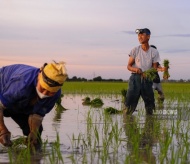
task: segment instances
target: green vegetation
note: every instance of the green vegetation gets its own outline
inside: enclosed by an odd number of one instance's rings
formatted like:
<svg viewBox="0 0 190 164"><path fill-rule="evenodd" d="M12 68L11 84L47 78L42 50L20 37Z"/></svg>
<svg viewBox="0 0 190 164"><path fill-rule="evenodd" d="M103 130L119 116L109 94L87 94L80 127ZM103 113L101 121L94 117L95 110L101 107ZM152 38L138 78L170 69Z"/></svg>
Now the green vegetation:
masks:
<svg viewBox="0 0 190 164"><path fill-rule="evenodd" d="M64 86L63 87L63 93L66 94L99 94L97 95L106 94L120 94L122 89L126 88L128 87L128 83L124 82L65 82Z"/></svg>
<svg viewBox="0 0 190 164"><path fill-rule="evenodd" d="M119 114L123 112L122 110L118 110L112 107L108 107L103 110L108 114Z"/></svg>
<svg viewBox="0 0 190 164"><path fill-rule="evenodd" d="M83 99L81 100L83 101L82 104L85 105L90 105L91 104L91 100L90 97L86 96L88 97L86 97Z"/></svg>
<svg viewBox="0 0 190 164"><path fill-rule="evenodd" d="M104 104L102 99L100 98L95 98L92 100L91 101L90 97L85 97L85 98L81 100L83 100L82 104L85 105L90 105L92 107L96 107L94 108L99 107L103 106L103 104Z"/></svg>
<svg viewBox="0 0 190 164"><path fill-rule="evenodd" d="M144 72L143 73L144 76L151 81L152 81L156 78L156 74L157 70L153 68L150 69Z"/></svg>
<svg viewBox="0 0 190 164"><path fill-rule="evenodd" d="M169 69L169 60L165 59L163 62L163 64L166 69L163 74L163 79L167 80L170 76L168 69Z"/></svg>
<svg viewBox="0 0 190 164"><path fill-rule="evenodd" d="M47 140L43 141L42 152L36 154L31 153L30 149L24 144L24 137L13 141L13 146L8 149L9 163L35 163L39 157L40 158L39 163L110 163L170 163L174 164L181 163L190 163L190 158L189 154L190 142L189 132L190 128L190 112L189 108L190 104L190 83L162 83L163 89L165 94L166 100L161 108L152 116L147 116L142 112L141 114L141 107L138 108L138 114L131 116L127 116L122 114L121 110L111 107L96 109L97 110L92 109L90 105L84 116L85 128L77 135L74 131L72 136L68 136L70 140L70 144L73 152L65 153L61 148L62 144L60 142L59 133L65 132L63 131L58 132L54 142L50 143ZM126 95L128 83L86 82L70 82L66 82L63 88L64 95L69 94L73 95L78 94L98 95L99 99L103 101L104 96L121 98L120 101ZM90 96L86 96L83 101L91 102ZM162 114L165 112L170 112L172 111L177 111L177 114ZM62 110L55 108L58 113ZM57 105L61 105L60 100ZM155 97L158 95L155 91Z"/></svg>
<svg viewBox="0 0 190 164"><path fill-rule="evenodd" d="M65 82L64 86L63 86L62 90L64 94L83 94L100 95L104 94L115 95L122 95L126 94L126 90L128 87L128 83L126 82L83 82ZM182 98L186 98L190 97L190 83L173 83L163 82L162 85L164 92L167 98L177 99Z"/></svg>

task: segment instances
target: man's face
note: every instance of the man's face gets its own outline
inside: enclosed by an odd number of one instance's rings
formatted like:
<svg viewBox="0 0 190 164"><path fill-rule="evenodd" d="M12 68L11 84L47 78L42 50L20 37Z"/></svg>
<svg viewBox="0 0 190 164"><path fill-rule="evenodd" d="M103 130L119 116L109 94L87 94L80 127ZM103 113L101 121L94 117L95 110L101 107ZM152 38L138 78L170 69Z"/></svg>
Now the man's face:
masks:
<svg viewBox="0 0 190 164"><path fill-rule="evenodd" d="M138 39L141 45L142 44L148 43L149 39L150 39L150 35L148 35L145 33L139 33L138 35Z"/></svg>
<svg viewBox="0 0 190 164"><path fill-rule="evenodd" d="M37 82L37 86L36 87L41 94L42 92L42 94L50 97L55 95L57 93L55 92L51 92L42 87L39 82Z"/></svg>
<svg viewBox="0 0 190 164"><path fill-rule="evenodd" d="M55 92L51 92L47 90L40 85L39 79L39 75L38 74L37 86L36 87L41 94L48 96L50 96L50 97L55 95L57 93Z"/></svg>

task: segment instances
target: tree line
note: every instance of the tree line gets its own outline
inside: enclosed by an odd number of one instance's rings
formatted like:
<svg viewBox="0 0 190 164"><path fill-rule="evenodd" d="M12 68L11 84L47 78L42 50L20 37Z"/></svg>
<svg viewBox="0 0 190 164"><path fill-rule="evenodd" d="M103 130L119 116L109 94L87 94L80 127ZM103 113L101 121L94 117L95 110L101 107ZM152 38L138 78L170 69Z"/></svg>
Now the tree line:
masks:
<svg viewBox="0 0 190 164"><path fill-rule="evenodd" d="M109 78L111 79L105 79L100 76L95 77L91 79L87 79L82 77L72 76L74 77L70 78L68 76L67 81L72 81L76 82L74 81L78 82L93 81L98 82L102 81L119 82L123 82L127 80L119 79L115 79ZM175 82L173 83L178 82L182 83L184 82L188 82L189 84L190 80L190 79L186 80L181 79L179 80L169 79L167 80L161 80L161 82L171 82L171 83Z"/></svg>
<svg viewBox="0 0 190 164"><path fill-rule="evenodd" d="M78 81L82 82L83 80L83 82L88 81L113 81L122 82L125 80L121 79L104 79L100 76L95 77L92 79L88 79L80 77L74 76L71 78L69 78L68 76L67 81Z"/></svg>

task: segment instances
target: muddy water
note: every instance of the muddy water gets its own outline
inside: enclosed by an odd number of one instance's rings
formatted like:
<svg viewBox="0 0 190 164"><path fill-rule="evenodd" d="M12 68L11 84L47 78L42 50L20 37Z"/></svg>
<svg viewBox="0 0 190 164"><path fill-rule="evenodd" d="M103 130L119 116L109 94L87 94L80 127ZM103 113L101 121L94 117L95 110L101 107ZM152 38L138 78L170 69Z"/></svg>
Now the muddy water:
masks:
<svg viewBox="0 0 190 164"><path fill-rule="evenodd" d="M65 95L62 100L62 105L68 110L66 110L61 113L56 112L55 108L49 113L46 116L43 121L43 124L44 130L42 134L42 139L44 140L48 140L48 143L54 142L56 140L57 134L58 133L60 138L61 150L63 154L63 156L66 156L74 152L80 153L80 148L72 148L71 140L73 135L77 137L79 133L83 133L86 128L86 117L88 110L92 109L91 107L82 105L82 99L86 97L85 95ZM15 122L10 118L3 118L5 119L5 123L12 135L12 139L18 138L18 137L23 135L21 130ZM121 101L117 99L119 98L112 99L111 97L107 96L103 98L104 106L103 104L102 108L109 106L111 106L118 109L121 109ZM5 150L0 147L0 156L1 154L0 162L9 162L8 155ZM94 110L101 110L101 108L94 108ZM91 96L91 99L98 97L96 96ZM43 159L38 160L43 163ZM51 143L49 146L51 150Z"/></svg>
<svg viewBox="0 0 190 164"><path fill-rule="evenodd" d="M48 140L47 149L51 150L51 143L55 141L58 133L60 138L60 142L61 152L64 159L64 163L71 163L71 159L68 158L70 155L75 154L76 160L78 163L82 163L77 159L83 155L83 149L82 145L73 146L72 141L72 137L77 138L79 134L84 134L86 130L87 122L86 120L88 111L91 110L97 111L107 107L112 107L118 109L122 109L122 104L121 97L108 96L102 95L101 98L103 99L104 105L100 108L90 108L92 107L82 105L82 99L86 97L85 95L65 95L62 100L62 105L68 110L58 113L54 108L44 119L43 124L44 130L42 134L42 140ZM172 115L170 113L163 113L166 107L162 106L159 112L155 114L161 117L158 119L164 124L168 124L168 127L175 122L178 118L177 112ZM144 103L140 99L136 112L133 113L134 117L139 117L138 122L138 128L142 128L146 126L146 119L145 114L143 109ZM5 122L9 130L12 134L13 139L19 136L22 136L22 132L14 121L9 118L5 118ZM130 145L126 146L126 144L122 145L120 150L121 154L120 153L121 158L115 157L116 159L111 160L111 162L117 161L124 162L126 154L130 152ZM158 161L159 150L158 141L153 143L152 152L152 157L155 162ZM44 155L40 155L33 159L33 163L47 163L48 156ZM121 115L114 115L113 118L119 122L119 127L122 127L126 124ZM7 153L2 151L0 154L1 155L0 162L5 162L3 163L9 162L9 158ZM122 138L127 138L125 133L120 136ZM93 99L97 97L96 95L91 96L87 95ZM175 136L174 138L174 142L178 142ZM146 158L146 155L142 153L142 156ZM129 141L130 137L127 136ZM165 120L165 122L162 121ZM169 120L175 120L173 121Z"/></svg>

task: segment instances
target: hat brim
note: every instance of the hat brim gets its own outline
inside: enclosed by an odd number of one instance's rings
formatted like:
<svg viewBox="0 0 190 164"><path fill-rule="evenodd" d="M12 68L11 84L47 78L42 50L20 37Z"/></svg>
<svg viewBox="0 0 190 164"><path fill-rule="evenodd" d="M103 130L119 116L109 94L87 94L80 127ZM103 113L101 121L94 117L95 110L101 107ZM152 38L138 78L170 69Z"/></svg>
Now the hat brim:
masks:
<svg viewBox="0 0 190 164"><path fill-rule="evenodd" d="M42 75L42 73L40 73L39 78L39 83L41 86L42 87L47 90L51 92L57 92L61 87L62 86L51 87L45 82L44 81Z"/></svg>

